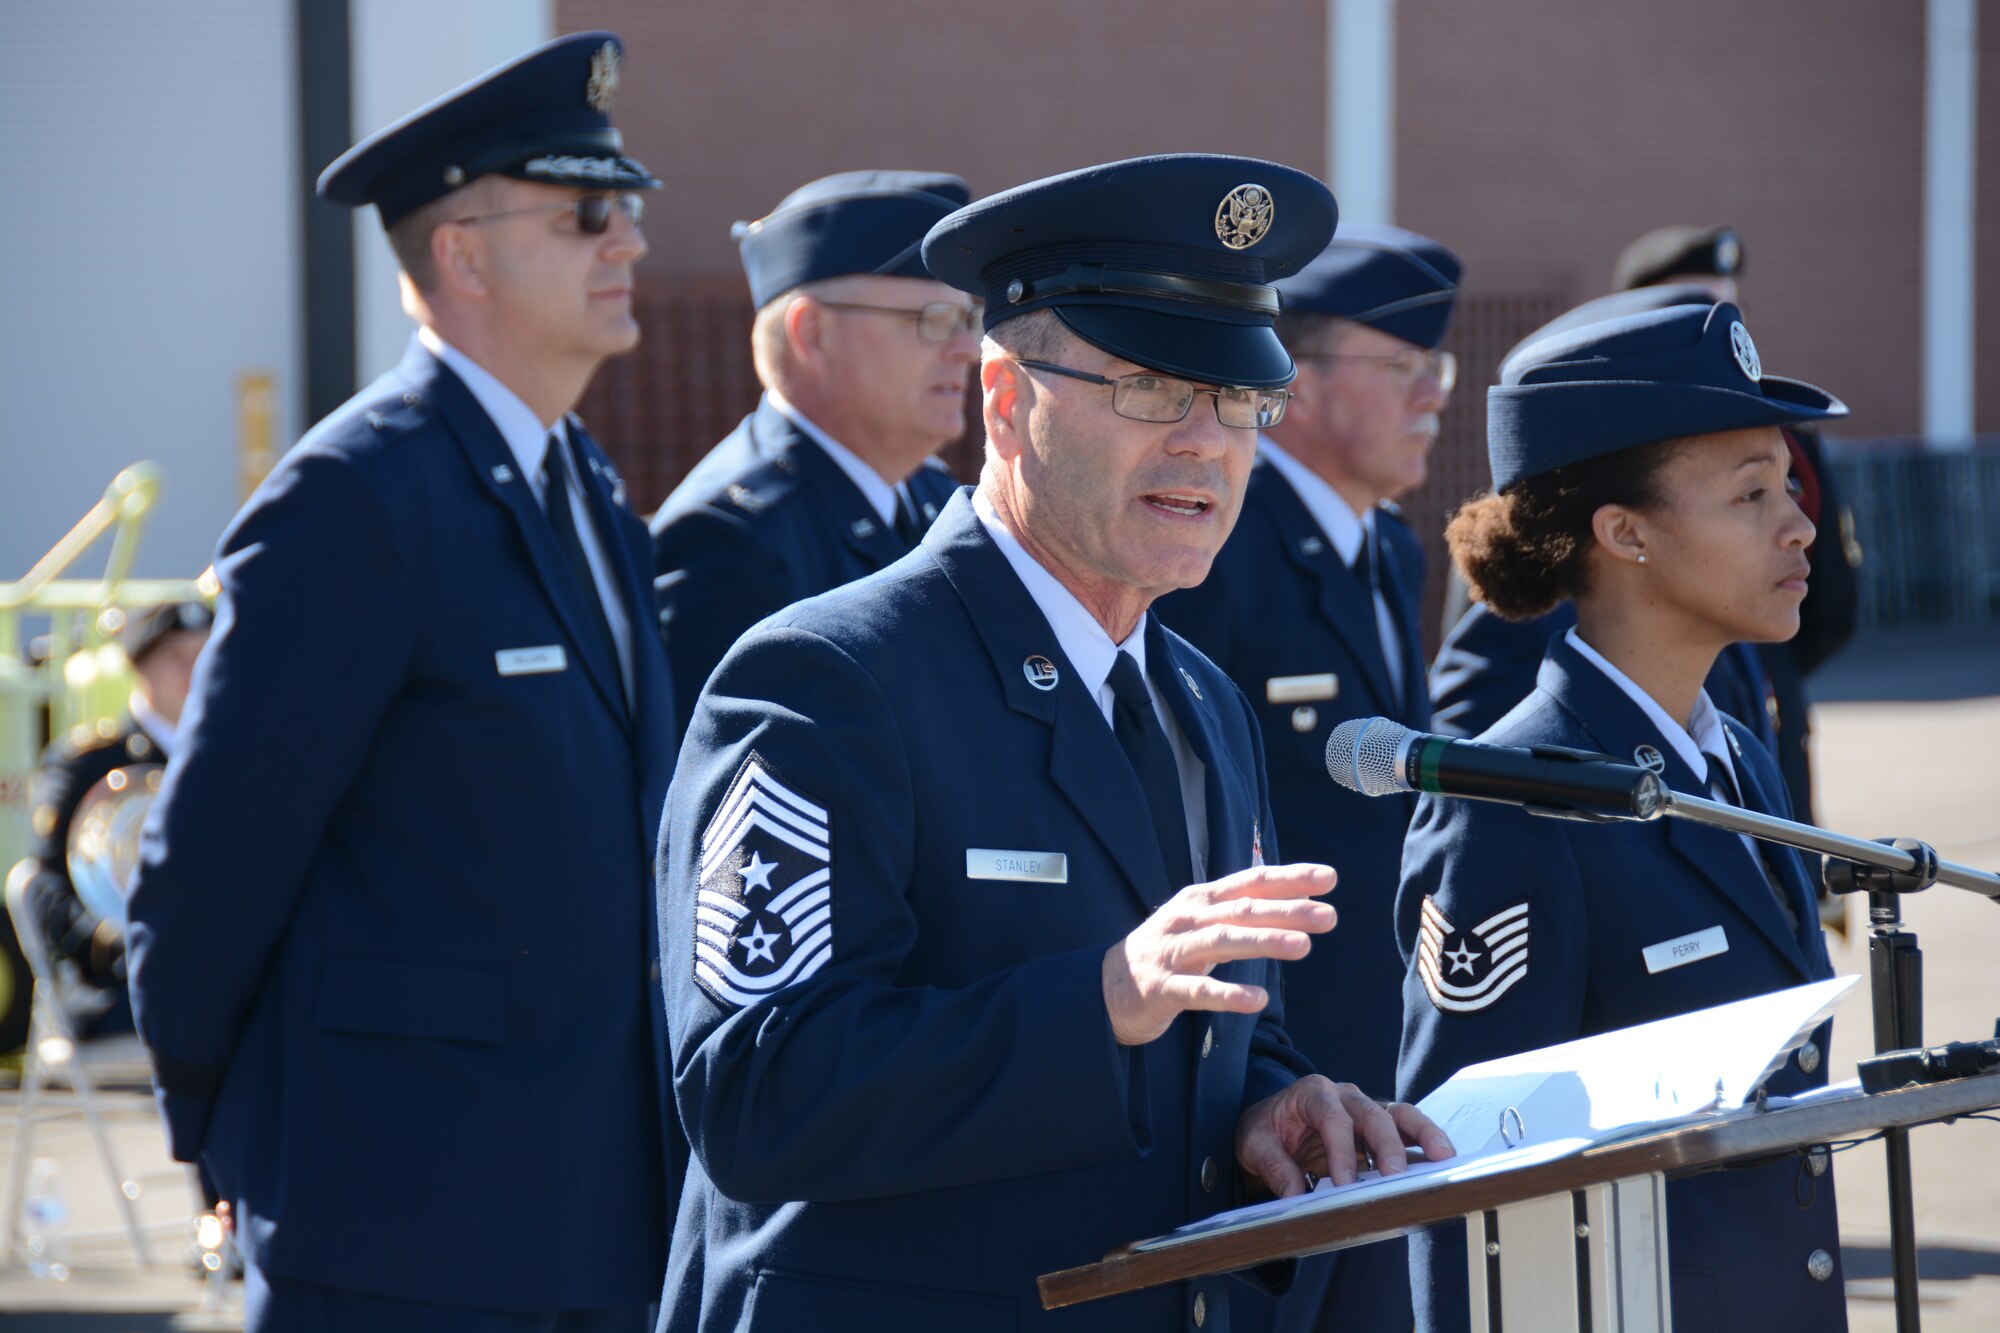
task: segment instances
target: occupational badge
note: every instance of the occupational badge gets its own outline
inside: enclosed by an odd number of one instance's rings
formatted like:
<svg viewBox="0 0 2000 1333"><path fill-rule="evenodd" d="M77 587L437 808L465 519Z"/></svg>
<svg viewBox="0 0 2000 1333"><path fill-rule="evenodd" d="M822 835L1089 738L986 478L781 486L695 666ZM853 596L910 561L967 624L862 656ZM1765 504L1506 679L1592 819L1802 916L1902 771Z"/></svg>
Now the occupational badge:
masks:
<svg viewBox="0 0 2000 1333"><path fill-rule="evenodd" d="M1528 967L1529 905L1525 899L1504 907L1465 931L1454 925L1428 894L1422 903L1417 953L1419 974L1435 1007L1447 1013L1469 1013L1486 1009L1527 976Z"/></svg>
<svg viewBox="0 0 2000 1333"><path fill-rule="evenodd" d="M1761 365L1755 345L1746 328L1739 320L1731 323L1730 334L1732 352L1739 367L1749 380L1753 382L1761 381Z"/></svg>
<svg viewBox="0 0 2000 1333"><path fill-rule="evenodd" d="M1254 184L1243 184L1230 191L1219 204L1215 218L1215 232L1224 245L1233 250L1247 249L1262 240L1271 228L1276 204L1267 188Z"/></svg>
<svg viewBox="0 0 2000 1333"><path fill-rule="evenodd" d="M834 938L831 896L830 835L827 809L780 781L753 752L730 785L702 837L694 926L694 976L701 987L720 1003L733 1008L747 1006L811 977L831 958Z"/></svg>
<svg viewBox="0 0 2000 1333"><path fill-rule="evenodd" d="M606 40L593 55L586 87L586 99L591 108L602 114L609 115L618 83L620 58L617 46Z"/></svg>

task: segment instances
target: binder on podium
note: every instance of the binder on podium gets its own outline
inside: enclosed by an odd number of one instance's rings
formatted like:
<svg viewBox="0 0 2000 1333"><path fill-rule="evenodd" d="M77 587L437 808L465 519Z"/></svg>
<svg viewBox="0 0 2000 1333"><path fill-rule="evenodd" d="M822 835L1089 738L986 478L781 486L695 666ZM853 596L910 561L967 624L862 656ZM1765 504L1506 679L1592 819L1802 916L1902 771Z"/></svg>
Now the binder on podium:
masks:
<svg viewBox="0 0 2000 1333"><path fill-rule="evenodd" d="M1665 1183L1668 1176L1692 1174L2000 1107L2000 1072L1870 1094L1851 1082L1792 1099L1756 1096L1757 1085L1828 1016L1854 980L1821 983L1466 1068L1420 1105L1451 1134L1461 1155L1386 1178L1371 1172L1355 1183L1219 1214L1163 1236L1135 1241L1093 1263L1040 1277L1043 1307L1056 1308L1139 1289L1360 1245L1459 1218L1467 1227L1472 1329L1666 1333L1671 1329Z"/></svg>

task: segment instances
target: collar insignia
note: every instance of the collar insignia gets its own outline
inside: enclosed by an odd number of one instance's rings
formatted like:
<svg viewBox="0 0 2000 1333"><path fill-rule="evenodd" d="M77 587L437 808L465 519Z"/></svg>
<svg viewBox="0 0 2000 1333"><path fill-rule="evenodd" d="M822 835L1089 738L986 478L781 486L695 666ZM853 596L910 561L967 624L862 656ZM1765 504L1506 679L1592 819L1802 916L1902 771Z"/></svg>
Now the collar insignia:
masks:
<svg viewBox="0 0 2000 1333"><path fill-rule="evenodd" d="M1659 749L1649 744L1640 744L1633 752L1634 761L1640 766L1656 774L1663 774L1666 766L1663 754Z"/></svg>
<svg viewBox="0 0 2000 1333"><path fill-rule="evenodd" d="M1044 692L1053 690L1059 682L1059 671L1051 660L1041 655L1030 655L1023 663L1024 674L1029 683L1036 689Z"/></svg>
<svg viewBox="0 0 2000 1333"><path fill-rule="evenodd" d="M1225 246L1233 250L1247 249L1261 241L1271 229L1276 204L1267 188L1254 184L1243 184L1230 191L1218 205L1214 223L1216 234Z"/></svg>

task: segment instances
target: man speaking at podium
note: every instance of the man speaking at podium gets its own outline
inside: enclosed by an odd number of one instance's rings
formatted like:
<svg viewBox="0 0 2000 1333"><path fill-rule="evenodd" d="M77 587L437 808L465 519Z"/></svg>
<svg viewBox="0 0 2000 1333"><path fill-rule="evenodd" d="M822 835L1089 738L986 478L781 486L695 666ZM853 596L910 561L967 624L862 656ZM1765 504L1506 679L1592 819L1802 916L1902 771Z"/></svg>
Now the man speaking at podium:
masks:
<svg viewBox="0 0 2000 1333"><path fill-rule="evenodd" d="M1114 163L1026 185L952 213L931 231L923 253L934 276L986 300L981 379L987 447L979 488L956 495L916 550L879 573L764 620L726 656L696 705L662 829L661 918L676 1100L695 1155L672 1242L663 1329L1228 1329L1230 1280L1198 1279L1044 1317L1034 1278L1266 1193L1297 1194L1308 1171L1351 1179L1359 1143L1396 1171L1408 1140L1448 1155L1443 1135L1420 1115L1314 1074L1283 1033L1275 970L1333 925L1327 866L1276 866L1261 745L1245 698L1208 660L1146 613L1156 596L1202 579L1237 515L1259 431L1281 416L1295 368L1272 331L1275 280L1321 252L1335 220L1331 195L1311 176L1259 160L1187 154Z"/></svg>

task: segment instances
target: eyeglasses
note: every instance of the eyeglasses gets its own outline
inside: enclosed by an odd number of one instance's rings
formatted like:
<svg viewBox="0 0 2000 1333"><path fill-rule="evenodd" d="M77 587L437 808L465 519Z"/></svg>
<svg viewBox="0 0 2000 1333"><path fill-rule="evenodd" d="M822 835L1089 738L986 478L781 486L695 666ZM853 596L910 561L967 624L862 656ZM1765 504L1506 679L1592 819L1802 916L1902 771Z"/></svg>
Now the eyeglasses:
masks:
<svg viewBox="0 0 2000 1333"><path fill-rule="evenodd" d="M1413 388L1421 377L1426 375L1436 382L1442 392L1449 394L1455 386L1458 367L1457 358L1451 352L1413 348L1392 356L1330 353L1294 353L1295 359L1332 361L1349 360L1379 363L1385 366L1393 383L1405 391Z"/></svg>
<svg viewBox="0 0 2000 1333"><path fill-rule="evenodd" d="M1145 372L1111 378L1042 361L1021 359L1022 366L1113 388L1112 405L1114 413L1129 419L1162 424L1176 423L1186 418L1197 395L1211 395L1218 421L1224 426L1259 429L1275 425L1283 418L1290 395L1287 389L1258 389L1234 387L1202 388L1187 380Z"/></svg>
<svg viewBox="0 0 2000 1333"><path fill-rule="evenodd" d="M569 211L573 212L576 229L583 235L600 236L608 231L614 211L621 213L636 226L640 222L644 209L644 198L636 193L618 192L586 195L568 202L451 219L454 224L469 225L512 217Z"/></svg>
<svg viewBox="0 0 2000 1333"><path fill-rule="evenodd" d="M945 343L961 331L973 332L978 330L983 314L983 306L976 304L967 306L949 302L930 303L918 309L832 301L815 298L819 305L835 309L877 313L914 319L921 340L931 343Z"/></svg>

